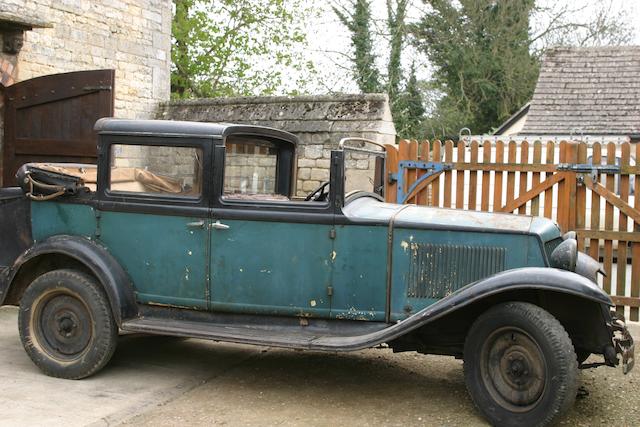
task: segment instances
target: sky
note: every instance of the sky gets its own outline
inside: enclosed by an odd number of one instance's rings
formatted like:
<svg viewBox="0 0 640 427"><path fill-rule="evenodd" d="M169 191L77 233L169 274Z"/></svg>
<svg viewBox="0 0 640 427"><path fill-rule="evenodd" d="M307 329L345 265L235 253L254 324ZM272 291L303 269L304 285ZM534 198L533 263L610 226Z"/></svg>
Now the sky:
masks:
<svg viewBox="0 0 640 427"><path fill-rule="evenodd" d="M353 93L358 91L351 75L349 57L351 48L348 31L339 21L331 9L330 2L320 2L312 0L305 0L308 7L315 12L308 15L306 26L308 45L308 55L315 65L318 79L307 89L312 93L323 93L336 92ZM633 26L634 34L634 44L640 45L640 25L635 17L640 16L640 0L538 0L537 5L544 7L562 8L566 6L572 9L573 19L580 21L591 20L602 5L606 4L613 14L622 12L623 16L620 25ZM425 79L430 78L431 70L427 59L408 45L403 53L403 60L407 69L413 61L418 71L418 78ZM383 31L386 11L386 0L372 0L374 18L377 22L376 30ZM532 22L532 32L538 30L548 24L549 17L541 13ZM380 65L383 70L387 52L386 45L379 39L377 45ZM426 7L418 0L415 5L409 12L410 19L414 20L420 16L421 8ZM344 0L334 0L334 4L345 5Z"/></svg>

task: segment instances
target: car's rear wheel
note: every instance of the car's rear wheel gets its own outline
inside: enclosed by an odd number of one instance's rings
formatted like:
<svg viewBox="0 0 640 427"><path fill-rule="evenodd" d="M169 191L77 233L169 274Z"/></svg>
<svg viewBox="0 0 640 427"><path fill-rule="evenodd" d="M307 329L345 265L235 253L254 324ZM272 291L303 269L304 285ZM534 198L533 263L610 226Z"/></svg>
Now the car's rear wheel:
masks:
<svg viewBox="0 0 640 427"><path fill-rule="evenodd" d="M21 340L27 353L34 363L46 374L50 376L69 379L79 379L87 377L95 373L105 366L112 356L117 343L118 329L111 312L109 302L103 290L93 277L77 271L64 269L48 272L36 278L26 290L21 300L19 315L19 327Z"/></svg>
<svg viewBox="0 0 640 427"><path fill-rule="evenodd" d="M493 307L479 317L472 326L467 336L464 349L464 368L466 385L476 406L493 425L506 426L543 426L550 423L569 409L575 400L578 384L578 362L571 340L559 321L548 312L533 304L518 302L510 302Z"/></svg>

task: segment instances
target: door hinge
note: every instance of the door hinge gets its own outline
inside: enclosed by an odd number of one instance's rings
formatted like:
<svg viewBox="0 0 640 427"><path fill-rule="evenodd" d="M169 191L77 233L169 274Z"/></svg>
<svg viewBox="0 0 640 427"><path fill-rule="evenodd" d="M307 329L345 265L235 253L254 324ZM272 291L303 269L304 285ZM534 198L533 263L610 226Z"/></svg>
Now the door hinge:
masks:
<svg viewBox="0 0 640 427"><path fill-rule="evenodd" d="M328 286L327 289L327 295L329 296L333 296L333 288L332 286Z"/></svg>
<svg viewBox="0 0 640 427"><path fill-rule="evenodd" d="M335 228L333 228L329 230L329 238L331 239L335 239L336 237L336 232Z"/></svg>

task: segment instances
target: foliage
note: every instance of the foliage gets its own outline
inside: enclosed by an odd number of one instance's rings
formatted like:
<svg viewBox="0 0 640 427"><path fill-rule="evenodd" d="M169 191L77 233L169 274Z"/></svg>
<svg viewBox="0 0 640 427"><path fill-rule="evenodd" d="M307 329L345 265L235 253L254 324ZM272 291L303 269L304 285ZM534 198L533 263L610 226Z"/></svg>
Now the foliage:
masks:
<svg viewBox="0 0 640 427"><path fill-rule="evenodd" d="M470 127L475 134L489 131L494 126L507 118L529 100L533 92L538 73L538 59L530 52L529 17L534 8L534 0L511 1L507 0L461 0L459 8L446 0L429 0L432 11L424 15L413 31L419 48L425 52L435 67L434 84L444 94L436 103L437 114L433 118L439 123L427 123L428 127L443 128L446 136L456 135L461 127ZM446 117L453 112L455 120Z"/></svg>
<svg viewBox="0 0 640 427"><path fill-rule="evenodd" d="M558 45L596 46L626 44L633 39L632 25L623 25L629 18L612 8L613 1L592 3L576 1L572 3L543 0L422 0L427 6L419 23L411 27L415 45L426 54L435 69L430 100L432 113L425 123L427 130L438 137L455 137L462 127L469 127L474 134L489 132L521 108L531 98L538 76L540 59L546 49ZM587 8L595 13L585 14Z"/></svg>
<svg viewBox="0 0 640 427"><path fill-rule="evenodd" d="M332 5L332 9L344 26L350 31L353 51L353 56L350 57L354 78L362 93L384 92L388 94L397 134L408 138L421 137L419 124L424 118L424 108L422 104L422 95L413 66L409 76L405 76L402 64L402 57L406 42L406 23L409 0L387 0L386 5L387 18L384 38L389 50L389 57L386 66L386 74L377 67L374 45L373 28L375 27L371 11L371 0L353 0L345 6Z"/></svg>
<svg viewBox="0 0 640 427"><path fill-rule="evenodd" d="M173 0L175 14L172 26L173 39L171 84L172 96L179 98L272 94L289 84L294 83L292 93L305 82L287 82L287 69L300 70L313 67L303 61L300 47L306 43L300 17L304 12L300 0L220 0L216 1L200 0Z"/></svg>
<svg viewBox="0 0 640 427"><path fill-rule="evenodd" d="M351 34L351 40L354 51L353 62L353 72L354 78L361 92L366 93L374 93L380 91L380 76L375 64L376 58L374 53L371 29L371 2L367 0L356 0L351 5L353 10L351 11L344 7L340 7L336 5L332 5L332 9L339 19L341 23L347 27Z"/></svg>

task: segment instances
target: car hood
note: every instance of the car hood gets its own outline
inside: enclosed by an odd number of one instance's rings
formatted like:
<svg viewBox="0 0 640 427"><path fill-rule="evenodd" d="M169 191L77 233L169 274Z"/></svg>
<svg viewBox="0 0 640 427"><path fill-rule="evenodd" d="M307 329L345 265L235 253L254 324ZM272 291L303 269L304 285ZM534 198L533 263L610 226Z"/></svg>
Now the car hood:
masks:
<svg viewBox="0 0 640 427"><path fill-rule="evenodd" d="M408 228L431 228L462 229L484 231L491 230L521 233L533 233L544 234L546 238L559 236L559 231L553 221L542 218L520 215L461 210L410 205L401 205L381 202L372 198L363 197L348 204L343 210L344 215L352 222L388 224L394 215L394 226Z"/></svg>

